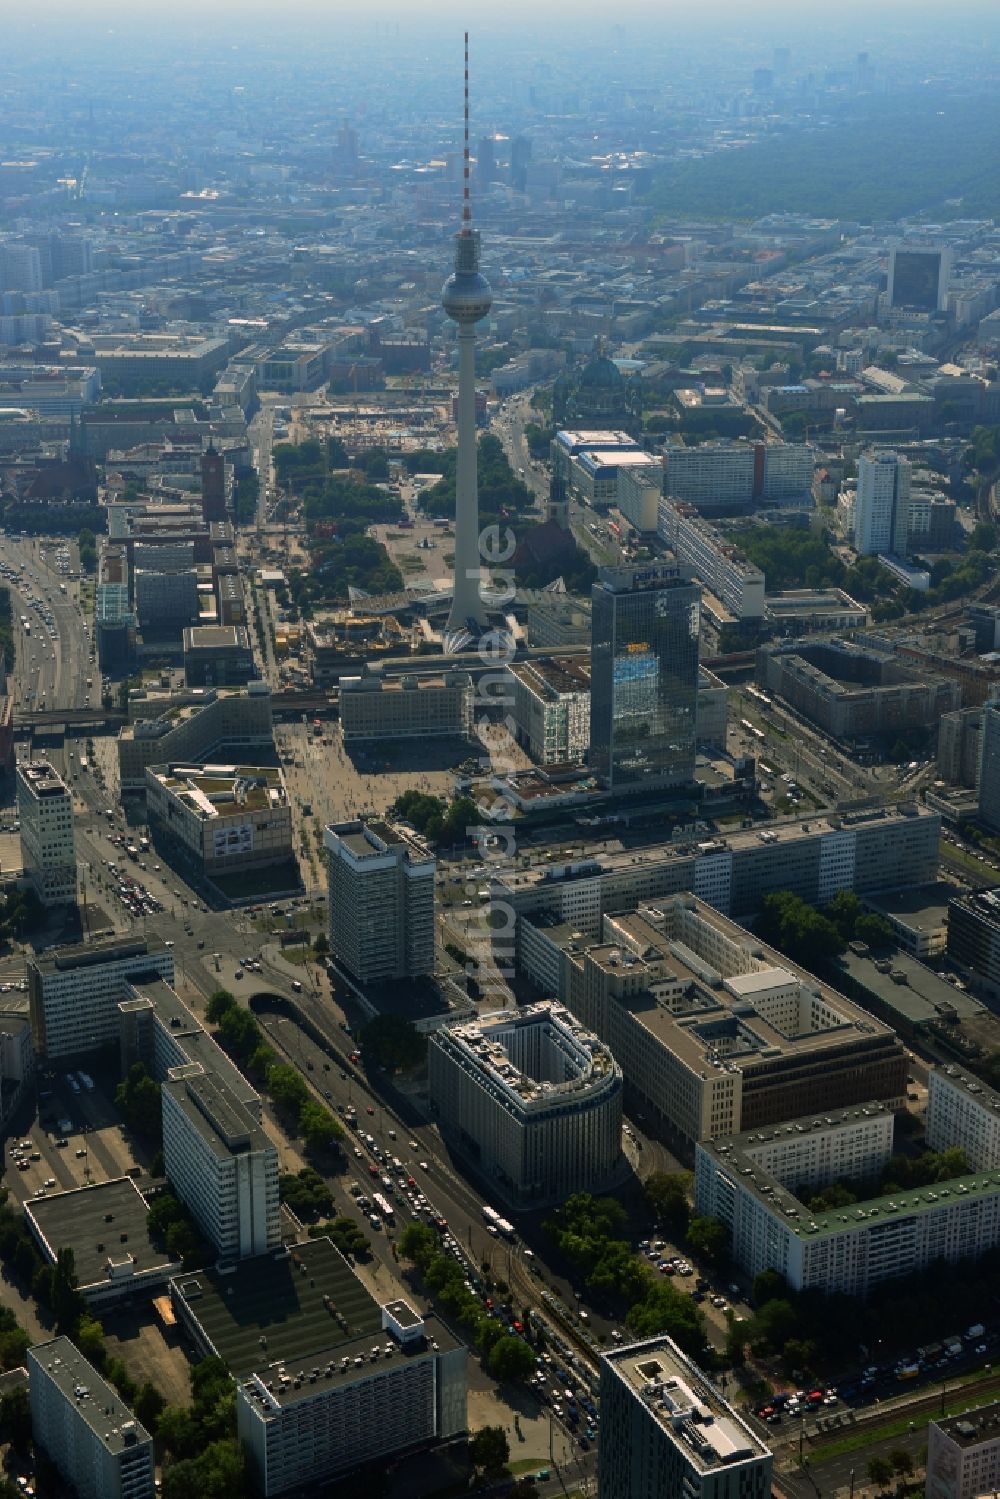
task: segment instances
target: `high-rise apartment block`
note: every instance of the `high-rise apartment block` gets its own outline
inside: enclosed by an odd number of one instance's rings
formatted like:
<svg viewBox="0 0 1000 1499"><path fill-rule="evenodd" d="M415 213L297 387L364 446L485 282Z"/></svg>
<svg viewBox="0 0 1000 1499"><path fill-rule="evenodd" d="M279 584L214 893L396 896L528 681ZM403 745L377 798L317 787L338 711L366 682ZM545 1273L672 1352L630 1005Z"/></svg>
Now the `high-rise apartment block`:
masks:
<svg viewBox="0 0 1000 1499"><path fill-rule="evenodd" d="M763 620L765 605L765 575L732 543L728 541L710 524L701 518L694 507L684 502L661 499L658 512L658 531L661 538L672 548L680 563L689 567L704 586L737 622Z"/></svg>
<svg viewBox="0 0 1000 1499"><path fill-rule="evenodd" d="M786 1120L776 1129L703 1139L695 1149L695 1211L720 1218L730 1229L733 1260L751 1277L768 1268L776 1271L797 1291L808 1289L866 1298L886 1281L924 1271L942 1259L952 1264L986 1253L1000 1245L1000 1174L994 1169L964 1173L928 1187L881 1190L877 1185L891 1158L891 1132L876 1133L882 1105L874 1101L858 1111L835 1112L817 1102L807 1115ZM814 1188L839 1178L862 1179L873 1180L872 1194L847 1207L818 1208L808 1202ZM825 1155L821 1175L804 1172L800 1159L806 1135L816 1136L814 1147ZM823 1139L843 1137L843 1146L825 1149ZM763 1153L777 1149L776 1157L768 1164Z"/></svg>
<svg viewBox="0 0 1000 1499"><path fill-rule="evenodd" d="M675 566L652 565L644 568L604 569L592 590L592 665L590 765L610 791L640 794L685 785L693 780L696 744L696 718L701 591L688 570Z"/></svg>
<svg viewBox="0 0 1000 1499"><path fill-rule="evenodd" d="M152 976L172 982L174 975L173 951L160 939L120 936L51 950L29 958L27 970L30 1014L35 1051L51 1061L92 1051L119 1039L119 1003L131 997L131 983Z"/></svg>
<svg viewBox="0 0 1000 1499"><path fill-rule="evenodd" d="M257 1121L224 1082L195 1062L171 1069L161 1089L165 1173L181 1199L190 1208L202 1231L223 1259L236 1259L262 1254L279 1247L281 1240L279 1209L277 1150Z"/></svg>
<svg viewBox="0 0 1000 1499"><path fill-rule="evenodd" d="M757 505L786 505L805 500L810 495L816 459L815 450L809 445L778 442L765 443L723 442L705 443L691 447L669 443L664 452L664 495L696 506L705 515L731 513Z"/></svg>
<svg viewBox="0 0 1000 1499"><path fill-rule="evenodd" d="M155 1499L153 1439L108 1383L64 1335L28 1348L27 1360L33 1437L80 1499Z"/></svg>
<svg viewBox="0 0 1000 1499"><path fill-rule="evenodd" d="M331 953L359 983L376 983L430 974L434 967L434 897L436 862L428 845L412 831L382 819L328 825L323 836L328 859L329 935Z"/></svg>
<svg viewBox="0 0 1000 1499"><path fill-rule="evenodd" d="M854 516L854 546L859 555L894 554L905 555L909 526L909 508L911 484L911 465L907 459L893 452L882 452L859 457Z"/></svg>
<svg viewBox="0 0 1000 1499"><path fill-rule="evenodd" d="M33 245L9 240L0 249L0 290L28 293L40 292L43 288L43 277L40 251Z"/></svg>
<svg viewBox="0 0 1000 1499"><path fill-rule="evenodd" d="M772 1454L739 1413L721 1397L714 1383L665 1335L619 1347L602 1355L600 1386L601 1412L598 1483L601 1499L664 1499L670 1495L688 1499L770 1499L773 1462Z"/></svg>
<svg viewBox="0 0 1000 1499"><path fill-rule="evenodd" d="M1000 1484L1000 1401L986 1405L967 1409L956 1415L929 1420L925 1492L927 1499L972 1499L976 1496L994 1496Z"/></svg>
<svg viewBox="0 0 1000 1499"><path fill-rule="evenodd" d="M45 907L71 903L76 900L77 876L72 797L69 789L47 761L35 761L17 766L16 788L23 870Z"/></svg>
<svg viewBox="0 0 1000 1499"><path fill-rule="evenodd" d="M1000 701L992 698L983 705L979 744L979 763L978 780L979 796L978 809L980 821L991 831L1000 831Z"/></svg>
<svg viewBox="0 0 1000 1499"><path fill-rule="evenodd" d="M617 503L619 511L640 533L651 534L656 532L659 506L663 493L663 465L661 459L651 459L645 464L626 465L620 468L618 475Z"/></svg>
<svg viewBox="0 0 1000 1499"><path fill-rule="evenodd" d="M931 1068L929 1075L926 1127L926 1142L929 1149L939 1151L954 1147L962 1148L973 1169L993 1171L1000 1165L1000 1098L991 1088L952 1065Z"/></svg>

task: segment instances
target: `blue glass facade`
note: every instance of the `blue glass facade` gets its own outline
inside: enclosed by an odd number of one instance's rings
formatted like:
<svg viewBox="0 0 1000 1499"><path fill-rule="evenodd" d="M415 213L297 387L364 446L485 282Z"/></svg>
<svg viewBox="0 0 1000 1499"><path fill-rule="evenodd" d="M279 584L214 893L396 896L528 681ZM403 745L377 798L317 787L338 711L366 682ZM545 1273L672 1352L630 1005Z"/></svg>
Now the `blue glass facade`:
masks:
<svg viewBox="0 0 1000 1499"><path fill-rule="evenodd" d="M606 569L593 587L590 766L610 789L637 792L683 785L693 780L695 762L700 588L685 568L656 566L636 569Z"/></svg>

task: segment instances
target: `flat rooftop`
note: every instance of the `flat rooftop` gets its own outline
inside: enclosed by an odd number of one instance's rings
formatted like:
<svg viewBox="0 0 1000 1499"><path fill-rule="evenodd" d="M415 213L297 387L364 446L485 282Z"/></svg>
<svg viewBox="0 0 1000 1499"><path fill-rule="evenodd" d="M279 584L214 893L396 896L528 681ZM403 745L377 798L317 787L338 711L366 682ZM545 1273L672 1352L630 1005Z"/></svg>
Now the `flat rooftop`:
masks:
<svg viewBox="0 0 1000 1499"><path fill-rule="evenodd" d="M63 781L48 762L34 761L30 763L18 764L18 773L34 796L39 797L68 796L68 791Z"/></svg>
<svg viewBox="0 0 1000 1499"><path fill-rule="evenodd" d="M381 1309L346 1260L328 1238L299 1243L288 1250L242 1260L224 1274L213 1268L179 1274L171 1284L172 1294L180 1299L200 1326L205 1339L237 1378L280 1360L297 1369L303 1360L313 1364L320 1349L335 1349L362 1337L369 1343L382 1333ZM333 1308L342 1315L343 1325L335 1316Z"/></svg>
<svg viewBox="0 0 1000 1499"><path fill-rule="evenodd" d="M765 596L765 611L773 617L780 618L820 616L833 612L840 614L846 611L857 614L860 619L867 619L867 610L844 591L837 589L819 589L815 590L789 590Z"/></svg>
<svg viewBox="0 0 1000 1499"><path fill-rule="evenodd" d="M884 914L917 931L936 931L946 926L948 907L956 892L955 886L945 881L940 881L935 884L879 893L876 897L865 896L865 903L874 910Z"/></svg>
<svg viewBox="0 0 1000 1499"><path fill-rule="evenodd" d="M435 1314L399 1322L406 1341L398 1341L389 1329L381 1327L381 1312L379 1330L318 1348L301 1362L281 1360L260 1363L250 1378L244 1380L244 1391L249 1399L258 1401L266 1414L273 1415L302 1401L312 1401L318 1393L374 1379L392 1371L411 1359L460 1348L461 1344ZM392 1302L389 1307L396 1308L400 1302Z"/></svg>
<svg viewBox="0 0 1000 1499"><path fill-rule="evenodd" d="M114 1390L79 1352L68 1338L63 1336L35 1345L29 1350L29 1357L38 1361L66 1399L68 1406L83 1419L107 1451L117 1456L126 1449L151 1440L150 1435Z"/></svg>
<svg viewBox="0 0 1000 1499"><path fill-rule="evenodd" d="M264 1131L232 1091L216 1076L203 1070L199 1064L183 1064L161 1085L173 1098L194 1130L217 1158L225 1160L235 1154L266 1149L270 1143Z"/></svg>
<svg viewBox="0 0 1000 1499"><path fill-rule="evenodd" d="M235 648L250 649L246 629L241 626L217 626L194 626L184 629L184 647L186 654L200 650L214 650L226 648Z"/></svg>
<svg viewBox="0 0 1000 1499"><path fill-rule="evenodd" d="M191 813L204 820L281 808L287 806L287 793L280 767L217 765L168 767L147 765L146 776L156 781Z"/></svg>
<svg viewBox="0 0 1000 1499"><path fill-rule="evenodd" d="M327 825L325 832L328 847L337 842L356 859L379 858L392 848L405 849L411 862L429 862L434 857L429 846L416 831L403 824L387 822L384 818Z"/></svg>
<svg viewBox="0 0 1000 1499"><path fill-rule="evenodd" d="M116 936L53 949L30 959L30 964L44 977L55 973L107 963L162 955L166 950L164 941L156 936L145 938Z"/></svg>
<svg viewBox="0 0 1000 1499"><path fill-rule="evenodd" d="M260 1109L260 1096L240 1070L180 999L169 983L156 977L130 982L130 998L121 1002L119 1009L124 1013L150 1006L160 1023L173 1039L189 1062L201 1064L205 1071L219 1079L244 1107L256 1115Z"/></svg>
<svg viewBox="0 0 1000 1499"><path fill-rule="evenodd" d="M513 1012L505 1011L482 1015L472 1021L440 1029L432 1042L454 1057L459 1057L469 1072L475 1073L509 1099L513 1108L536 1105L556 1107L583 1102L588 1091L597 1088L618 1069L609 1049L561 1004L545 1001ZM519 1042L532 1029L540 1032L539 1043L531 1052L538 1059L536 1071L529 1071L513 1058Z"/></svg>
<svg viewBox="0 0 1000 1499"><path fill-rule="evenodd" d="M763 1078L772 1077L776 1061L829 1051L832 1055L846 1046L874 1047L892 1040L892 1030L849 999L763 943L746 930L689 894L653 900L628 914L604 917L604 940L596 940L570 923L541 915L528 918L551 942L582 964L584 957L611 974L630 970L644 979L637 992L629 994L628 1008L638 1022L692 1070L719 1067L743 1072L745 1087L759 1069ZM682 919L685 912L699 918L699 926ZM729 946L730 959L716 957Z"/></svg>
<svg viewBox="0 0 1000 1499"><path fill-rule="evenodd" d="M963 1449L977 1446L985 1442L995 1442L1000 1436L1000 1400L971 1410L941 1419L934 1417L934 1424L953 1441Z"/></svg>
<svg viewBox="0 0 1000 1499"><path fill-rule="evenodd" d="M751 1130L733 1136L700 1142L698 1147L728 1174L739 1178L741 1186L750 1191L800 1239L815 1239L877 1222L901 1221L906 1216L935 1210L952 1201L1000 1190L1000 1170L970 1172L932 1185L871 1196L851 1204L815 1212L756 1160L753 1147L790 1129L806 1133L826 1121L810 1114L773 1130ZM856 1110L836 1111L834 1122L852 1122L846 1117ZM866 1106L871 1113L884 1107L875 1103Z"/></svg>
<svg viewBox="0 0 1000 1499"><path fill-rule="evenodd" d="M591 686L591 676L589 664L568 659L544 658L526 662L512 663L509 669L524 685L537 692L540 687L549 689L555 695L589 691Z"/></svg>
<svg viewBox="0 0 1000 1499"><path fill-rule="evenodd" d="M54 1263L59 1248L73 1248L80 1289L107 1284L111 1278L110 1265L131 1257L139 1274L161 1267L166 1272L178 1270L178 1261L153 1246L148 1234L148 1204L133 1181L126 1176L101 1183L57 1193L42 1199L29 1199L25 1204L25 1214L34 1224L37 1237L45 1247L49 1259Z"/></svg>
<svg viewBox="0 0 1000 1499"><path fill-rule="evenodd" d="M411 1356L384 1330L382 1309L329 1238L320 1238L293 1245L289 1250L240 1261L225 1274L213 1269L181 1274L171 1282L172 1294L199 1325L203 1340L221 1357L237 1380L255 1373L264 1386L272 1385L275 1400L282 1406L315 1395L317 1384L350 1383L365 1375L364 1366ZM437 1317L408 1308L408 1319L396 1318L404 1328L416 1328L417 1321L424 1321L426 1338L415 1337L411 1352L422 1353L429 1347L452 1349L462 1345ZM388 1303L390 1311L398 1305L398 1299Z"/></svg>
<svg viewBox="0 0 1000 1499"><path fill-rule="evenodd" d="M759 847L777 847L794 843L803 837L818 837L844 830L881 824L895 824L940 816L914 801L897 806L853 813L818 815L793 820L769 822L767 826L716 835L701 846L693 840L668 844L659 843L643 848L630 847L616 851L596 853L569 863L545 862L544 850L521 855L535 860L531 868L505 872L500 883L506 889L518 891L553 882L636 871L695 855L702 846L736 852Z"/></svg>
<svg viewBox="0 0 1000 1499"><path fill-rule="evenodd" d="M835 962L836 966L872 994L887 1007L917 1027L939 1020L964 1022L982 1018L996 1023L986 1005L971 995L955 988L934 971L905 952L895 950L891 955L889 971L880 970L875 964L882 959L877 951L861 957L848 948ZM893 972L902 975L899 981L892 979ZM994 1031L994 1046L998 1034Z"/></svg>
<svg viewBox="0 0 1000 1499"><path fill-rule="evenodd" d="M770 1450L717 1391L704 1373L669 1338L661 1337L612 1349L601 1354L604 1362L633 1393L685 1458L702 1474L736 1469L741 1464L771 1458Z"/></svg>

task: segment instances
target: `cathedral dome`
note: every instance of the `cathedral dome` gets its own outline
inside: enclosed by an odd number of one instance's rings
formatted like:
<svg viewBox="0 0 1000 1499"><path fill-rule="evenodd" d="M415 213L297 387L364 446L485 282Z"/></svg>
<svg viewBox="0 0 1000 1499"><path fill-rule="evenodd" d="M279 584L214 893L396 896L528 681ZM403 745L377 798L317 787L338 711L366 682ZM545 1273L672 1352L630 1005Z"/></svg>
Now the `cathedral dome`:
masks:
<svg viewBox="0 0 1000 1499"><path fill-rule="evenodd" d="M605 355L599 355L585 367L580 376L579 383L579 390L616 390L621 388L624 383L622 375L613 361Z"/></svg>

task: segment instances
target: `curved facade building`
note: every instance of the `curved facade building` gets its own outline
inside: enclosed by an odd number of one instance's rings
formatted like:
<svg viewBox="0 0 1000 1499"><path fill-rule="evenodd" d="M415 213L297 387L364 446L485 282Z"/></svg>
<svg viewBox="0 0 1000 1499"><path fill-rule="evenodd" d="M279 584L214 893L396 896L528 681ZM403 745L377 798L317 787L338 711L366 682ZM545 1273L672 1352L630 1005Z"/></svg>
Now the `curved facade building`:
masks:
<svg viewBox="0 0 1000 1499"><path fill-rule="evenodd" d="M544 1002L519 1010L492 1013L467 1024L439 1029L431 1035L428 1056L431 1105L445 1138L467 1160L496 1196L513 1209L526 1209L559 1202L572 1192L590 1190L604 1183L620 1159L623 1076L609 1049L557 1002Z"/></svg>

